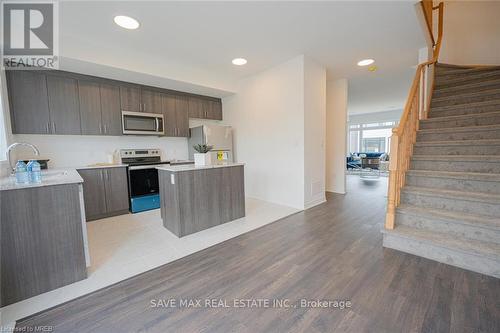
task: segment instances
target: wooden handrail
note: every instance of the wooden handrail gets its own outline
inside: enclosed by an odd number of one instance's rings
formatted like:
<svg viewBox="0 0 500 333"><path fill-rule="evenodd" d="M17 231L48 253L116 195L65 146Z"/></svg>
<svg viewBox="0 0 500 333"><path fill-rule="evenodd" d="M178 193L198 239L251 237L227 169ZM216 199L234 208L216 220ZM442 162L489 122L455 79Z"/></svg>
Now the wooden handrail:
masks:
<svg viewBox="0 0 500 333"><path fill-rule="evenodd" d="M437 40L433 47L433 56L431 60L418 65L414 79L398 127L393 129L391 139L391 145L389 170L388 204L385 225L385 229L393 229L394 225L396 208L400 203L401 188L405 185L406 173L410 166L414 143L415 143L420 120L427 118L433 88L434 88L434 71L429 75L429 67L433 66L437 63L442 43L443 27L443 19L444 5L442 2L437 6L432 8L432 10L438 10L438 29L437 38L434 40L432 25L432 19L428 15L428 7L422 0L421 4L423 8L429 33L432 41ZM427 90L430 85L430 91Z"/></svg>

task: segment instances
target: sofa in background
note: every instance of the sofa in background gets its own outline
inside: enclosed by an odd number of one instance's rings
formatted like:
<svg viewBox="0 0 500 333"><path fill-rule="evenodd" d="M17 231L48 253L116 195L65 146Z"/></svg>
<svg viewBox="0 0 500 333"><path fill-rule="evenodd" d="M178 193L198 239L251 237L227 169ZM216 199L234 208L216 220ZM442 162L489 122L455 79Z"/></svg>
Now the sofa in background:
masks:
<svg viewBox="0 0 500 333"><path fill-rule="evenodd" d="M365 154L367 159L380 159L381 155L385 154L385 152L374 153L370 153L360 152L358 153L353 153L349 156L347 156L346 161L346 168L348 169L361 168L361 158L359 158L359 156ZM373 166L372 168L378 169L378 166Z"/></svg>

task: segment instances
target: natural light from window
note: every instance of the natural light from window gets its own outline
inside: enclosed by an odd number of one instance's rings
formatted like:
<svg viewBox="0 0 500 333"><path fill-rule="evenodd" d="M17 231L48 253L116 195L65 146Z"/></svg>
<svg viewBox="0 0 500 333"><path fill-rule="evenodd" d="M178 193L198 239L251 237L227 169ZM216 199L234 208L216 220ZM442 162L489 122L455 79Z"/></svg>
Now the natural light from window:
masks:
<svg viewBox="0 0 500 333"><path fill-rule="evenodd" d="M390 138L392 134L392 128L397 125L397 121L385 121L387 122L382 122L359 124L354 124L349 126L348 150L350 154L359 153L390 153Z"/></svg>

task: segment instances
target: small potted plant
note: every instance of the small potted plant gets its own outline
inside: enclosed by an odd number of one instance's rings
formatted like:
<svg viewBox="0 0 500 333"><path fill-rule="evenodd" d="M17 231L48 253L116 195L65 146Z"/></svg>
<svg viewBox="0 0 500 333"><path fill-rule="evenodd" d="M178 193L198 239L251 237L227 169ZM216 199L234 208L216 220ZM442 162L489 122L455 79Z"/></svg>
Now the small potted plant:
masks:
<svg viewBox="0 0 500 333"><path fill-rule="evenodd" d="M194 153L194 156L195 166L202 166L211 165L211 156L208 152L212 150L213 147L209 145L203 144L198 144L193 146L193 148L199 153Z"/></svg>

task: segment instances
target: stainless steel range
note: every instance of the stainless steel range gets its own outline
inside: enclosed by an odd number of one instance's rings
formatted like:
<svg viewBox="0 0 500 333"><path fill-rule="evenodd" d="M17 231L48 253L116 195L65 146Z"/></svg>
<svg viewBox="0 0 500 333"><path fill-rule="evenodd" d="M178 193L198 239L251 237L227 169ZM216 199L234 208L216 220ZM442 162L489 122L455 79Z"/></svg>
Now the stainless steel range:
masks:
<svg viewBox="0 0 500 333"><path fill-rule="evenodd" d="M161 149L121 149L119 152L121 163L128 165L128 182L131 212L133 213L160 208L158 173L156 166L168 164L170 162L161 160Z"/></svg>

